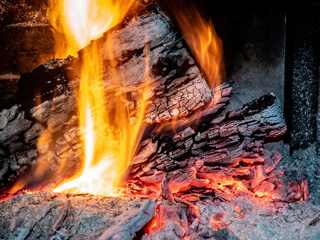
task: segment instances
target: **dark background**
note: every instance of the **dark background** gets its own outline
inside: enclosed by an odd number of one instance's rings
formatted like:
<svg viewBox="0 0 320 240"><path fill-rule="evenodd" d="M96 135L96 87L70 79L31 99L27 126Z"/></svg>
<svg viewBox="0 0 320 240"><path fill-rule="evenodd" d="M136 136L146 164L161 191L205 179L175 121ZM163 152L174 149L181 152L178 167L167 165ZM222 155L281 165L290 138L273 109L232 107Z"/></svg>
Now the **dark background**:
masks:
<svg viewBox="0 0 320 240"><path fill-rule="evenodd" d="M285 138L285 142L290 143L291 151L302 148L306 148L315 143L317 153L320 154L320 115L319 92L319 80L320 66L319 62L320 52L320 1L314 0L301 1L275 0L253 1L249 0L243 1L228 0L224 1L211 1L207 0L193 1L189 0L185 1L180 0L176 1L160 0L161 5L174 16L174 8L191 8L195 6L208 18L212 19L217 32L223 41L224 49L224 58L227 80L235 81L235 92L231 106L242 104L267 92L274 92L283 104L284 114L288 128Z"/></svg>

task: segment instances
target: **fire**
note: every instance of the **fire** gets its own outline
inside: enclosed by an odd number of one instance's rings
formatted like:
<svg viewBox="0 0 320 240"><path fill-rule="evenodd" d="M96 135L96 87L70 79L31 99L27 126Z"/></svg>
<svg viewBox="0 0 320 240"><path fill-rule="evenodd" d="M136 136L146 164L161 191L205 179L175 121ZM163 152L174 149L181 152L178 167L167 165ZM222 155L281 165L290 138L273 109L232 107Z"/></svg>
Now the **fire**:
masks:
<svg viewBox="0 0 320 240"><path fill-rule="evenodd" d="M146 104L143 100L137 108L137 113L134 120L129 116L129 109L125 107L121 96L114 96L114 104L115 110L110 111L105 100L103 85L102 67L102 57L94 40L83 51L80 87L78 99L79 124L83 146L83 169L73 180L68 180L63 184L53 190L77 193L110 194L120 183L123 175L135 151L136 146L139 140L139 134ZM59 0L56 4L52 0L50 5L53 10L49 14L51 22L57 31L62 32L67 40L67 45L57 44L57 54L74 54L92 40L100 36L108 29L120 21L133 3L133 0L127 1L97 0L93 1L85 0ZM177 11L180 27L187 42L209 81L211 87L218 85L221 79L222 44L214 29L212 22L204 20L198 11L193 15L193 20L187 19L187 12L182 13ZM120 87L124 79L117 75L116 71L111 71L113 76L106 81L111 81ZM104 46L104 52L110 56L116 48L116 42L110 46ZM148 49L146 49L146 68L145 75L148 82Z"/></svg>
<svg viewBox="0 0 320 240"><path fill-rule="evenodd" d="M105 94L103 86L103 81L110 81L120 86L124 80L113 71L113 76L109 79L103 79L103 60L95 41L90 44L85 48L82 60L81 77L78 98L79 128L81 132L81 137L83 148L83 167L80 173L72 180L69 179L63 184L54 189L55 192L84 193L107 195L113 194L117 186L119 186L122 177L134 153L138 141L144 114L145 104L142 100L139 106L137 106L137 113L134 119L130 116L128 107L124 105L123 96L114 96L114 105L112 111L108 108L105 98ZM97 0L93 1L85 0L60 0L55 6L50 14L53 25L58 30L62 31L67 39L67 54L74 54L81 48L88 44L90 40L97 38L107 30L119 22L124 16L134 1L113 1ZM115 42L112 46L103 46L111 54L116 46ZM148 81L148 54L146 54L146 81ZM61 54L65 49L58 45L57 53ZM53 0L51 4L53 7Z"/></svg>
<svg viewBox="0 0 320 240"><path fill-rule="evenodd" d="M139 141L139 133L141 129L141 124L143 120L145 105L143 101L141 105L137 107L137 115L134 120L130 119L129 112L126 106L123 106L121 96L115 96L115 115L111 116L104 99L104 94L102 86L102 77L98 74L102 72L98 67L102 61L97 61L96 49L86 55L85 63L83 65L82 76L80 86L80 94L78 104L78 108L80 119L80 127L82 130L82 140L84 147L84 167L80 176L73 180L69 181L53 190L57 192L89 193L105 195L111 195L113 191L120 183L122 177L135 151L137 141ZM146 81L148 81L148 54L146 57ZM113 81L121 81L115 75Z"/></svg>
<svg viewBox="0 0 320 240"><path fill-rule="evenodd" d="M211 88L218 86L221 82L224 77L223 60L223 52L222 41L217 34L211 20L206 20L195 7L185 10L175 9L174 14L182 33L190 49L206 76L208 83Z"/></svg>
<svg viewBox="0 0 320 240"><path fill-rule="evenodd" d="M81 72L80 87L76 91L80 132L83 149L81 158L82 162L81 170L74 176L70 178L70 174L65 174L68 162L67 156L64 162L59 162L58 169L53 169L54 175L47 176L47 171L50 167L50 161L55 161L46 155L46 147L52 139L48 128L38 140L38 150L41 149L42 159L50 159L46 161L40 161L34 166L32 178L19 180L17 186L24 186L28 188L30 182L40 182L44 184L57 181L61 183L54 191L59 192L100 194L104 195L113 193L116 187L120 185L122 177L128 166L139 141L146 104L144 96L147 91L147 85L140 95L140 100L135 107L136 114L133 118L129 113L129 107L124 105L124 97L116 94L113 99L111 111L109 107L110 103L106 103L105 92L103 86L106 81L120 87L125 80L118 75L115 69L111 69L111 77L103 80L103 57L95 41L89 42L99 37L109 29L121 21L130 8L135 4L133 0L126 1L122 0L49 0L49 6L48 17L55 30L56 50L56 57L64 57L68 55L76 56L77 52L85 46L80 57L81 63ZM193 20L187 19L188 12L177 12L177 16L180 15L179 22L183 35L201 67L207 76L211 86L215 86L219 84L221 76L222 44L214 29L212 23L207 21L197 12L192 14ZM117 46L116 42L103 47L104 52L110 60ZM145 55L145 81L148 82L149 66L148 46L146 46ZM116 64L111 61L110 67ZM65 175L69 178L64 180Z"/></svg>
<svg viewBox="0 0 320 240"><path fill-rule="evenodd" d="M78 51L86 45L92 40L97 38L102 35L106 31L121 21L128 11L134 2L133 0L119 0L115 1L111 0L49 0L48 17L49 20L54 29L55 45L56 46L55 51L57 57L65 57L68 55L76 55Z"/></svg>

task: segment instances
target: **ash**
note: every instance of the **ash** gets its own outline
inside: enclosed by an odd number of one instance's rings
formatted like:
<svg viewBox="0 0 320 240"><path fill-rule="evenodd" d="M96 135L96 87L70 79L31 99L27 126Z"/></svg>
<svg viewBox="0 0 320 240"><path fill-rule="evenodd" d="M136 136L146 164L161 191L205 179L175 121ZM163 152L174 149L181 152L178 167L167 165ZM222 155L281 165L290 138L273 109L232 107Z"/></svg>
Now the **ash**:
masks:
<svg viewBox="0 0 320 240"><path fill-rule="evenodd" d="M175 197L175 202L170 202L161 198L153 198L154 202L138 197L106 197L83 194L72 194L41 192L30 194L21 194L0 203L0 239L118 239L136 239L150 240L167 239L171 240L180 239L194 240L199 239L226 240L257 240L272 239L277 240L320 239L320 189L319 158L315 153L315 147L313 146L307 149L293 152L290 156L289 146L283 145L283 158L279 164L276 171L283 171L283 183L305 178L308 182L310 196L307 201L290 202L272 201L247 195L234 195L231 201L211 200L207 199L192 203ZM123 238L123 232L127 233Z"/></svg>
<svg viewBox="0 0 320 240"><path fill-rule="evenodd" d="M246 197L239 197L228 203L224 202L218 202L214 204L198 204L201 214L201 218L202 224L198 224L203 234L199 234L196 239L243 239L254 240L258 239L263 240L272 239L277 240L281 239L285 240L304 239L320 239L320 205L316 205L310 201L308 202L299 202L286 204L284 203L266 203L262 206L253 200ZM213 225L213 229L206 228L204 223L210 222L215 215L220 215L220 221L216 221Z"/></svg>
<svg viewBox="0 0 320 240"><path fill-rule="evenodd" d="M13 239L17 240L22 239L97 239L103 234L105 230L115 225L119 216L133 210L139 209L144 202L139 199L120 197L105 197L89 195L83 195L43 192L39 192L34 194L21 194L13 198L0 203L0 239Z"/></svg>
<svg viewBox="0 0 320 240"><path fill-rule="evenodd" d="M224 213L222 221L215 224L223 228L225 226L225 234L226 238L215 238L218 239L282 239L284 240L305 239L315 240L320 239L320 157L316 155L316 147L312 146L306 149L295 151L290 155L289 146L284 143L283 150L283 158L276 169L283 172L285 177L283 180L289 182L298 179L307 179L309 191L310 195L308 201L289 203L283 203L279 202L271 203L264 203L262 199L254 199L245 197L233 198L232 202L216 202L212 205L208 204L199 204L202 211L202 215L208 221L212 213L216 213L220 212Z"/></svg>
<svg viewBox="0 0 320 240"><path fill-rule="evenodd" d="M315 204L320 205L320 157L316 155L316 146L314 145L306 149L294 151L290 157L289 150L289 146L284 144L283 154L283 158L280 163L278 167L279 170L282 170L289 181L293 179L307 179L308 183L308 186L310 194L310 200Z"/></svg>
<svg viewBox="0 0 320 240"><path fill-rule="evenodd" d="M138 198L122 197L102 197L84 194L80 195L58 193L41 192L32 194L22 194L0 203L0 239L99 239L103 236L109 236L102 239L142 239L146 240L167 239L186 239L190 240L201 239L229 240L244 239L286 239L290 240L299 239L320 239L320 205L313 200L292 203L276 202L268 202L263 198L255 198L248 196L236 196L229 202L205 200L189 205L185 203L174 203L161 199L154 199L157 205L157 210L143 207L152 201ZM135 230L132 235L121 236L126 225ZM137 211L150 218L137 218L137 214L128 217L128 213ZM152 225L156 222L161 224L148 233L148 223ZM133 218L135 222L134 225L129 225Z"/></svg>
<svg viewBox="0 0 320 240"><path fill-rule="evenodd" d="M232 202L216 202L212 205L208 204L201 204L202 215L208 221L212 213L216 213L220 212L224 213L223 219L217 225L225 229L224 238L214 238L217 239L281 239L285 240L304 239L316 240L320 238L320 157L316 155L316 147L312 146L306 149L294 151L290 156L289 145L284 144L283 149L283 158L276 169L282 171L285 178L282 180L289 182L298 179L306 179L308 182L309 193L310 195L308 201L297 202L293 203L280 203L282 202L267 203L262 200L245 197L238 197L233 198Z"/></svg>

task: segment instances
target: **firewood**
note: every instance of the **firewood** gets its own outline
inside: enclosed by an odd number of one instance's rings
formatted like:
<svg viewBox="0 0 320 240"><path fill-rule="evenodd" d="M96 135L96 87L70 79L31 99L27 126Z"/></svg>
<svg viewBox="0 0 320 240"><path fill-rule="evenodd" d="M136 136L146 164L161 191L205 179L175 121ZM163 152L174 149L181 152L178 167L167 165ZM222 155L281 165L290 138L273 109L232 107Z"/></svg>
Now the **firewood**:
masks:
<svg viewBox="0 0 320 240"><path fill-rule="evenodd" d="M149 152L150 157L145 159L145 162L139 161L140 169L136 167L135 157L132 162L132 168L135 168L137 172L131 172L133 177L137 174L141 176L140 172L145 170L144 168L149 162L149 158L158 164L152 168L162 171L170 172L178 167L183 168L192 162L192 166L197 168L195 163L210 167L235 166L241 161L249 164L260 163L264 161L261 157L262 151L261 147L265 140L275 137L280 136L285 133L286 129L285 123L283 119L279 101L274 95L270 94L262 97L238 109L232 110L223 115L218 115L210 118L211 113L209 111L198 120L197 124L193 126L188 123L188 127L177 132L175 128L168 131L163 131L157 132L148 138L149 142L157 143L157 148L153 150L152 154Z"/></svg>
<svg viewBox="0 0 320 240"><path fill-rule="evenodd" d="M76 99L80 76L80 68L86 53L97 43L100 56L103 60L103 76L105 97L108 101L107 108L112 112L114 101L120 96L132 116L136 114L136 106L141 105L142 95L147 99L148 104L143 122L147 125L145 133L128 170L125 183L134 194L149 195L161 193L164 198L174 201L175 197L190 202L206 197L210 198L214 197L230 201L230 195L243 187L263 197L267 189L274 191L281 186L272 174L282 156L275 152L270 152L263 149L265 141L276 139L285 133L286 129L279 101L273 94L266 95L236 109L221 113L230 100L232 88L229 82L210 90L198 67L192 57L183 39L168 17L156 4L152 3L135 15L129 17L122 23L109 30L100 38L95 40L79 52L79 58L55 59L22 76L19 82L16 104L0 112L0 158L1 162L0 177L3 183L16 179L19 174L30 174L30 179L25 179L25 188L37 188L54 184L72 175L79 169L82 147L79 138L77 103ZM274 194L275 199L293 201L300 198L306 198L306 188L302 182L293 187L284 187ZM32 179L33 167L40 163L46 166L36 179ZM117 48L111 49L114 54L108 55L106 49L116 41ZM111 81L113 73L122 78L122 83ZM236 186L230 187L234 181L239 181ZM147 90L147 95L141 93ZM63 166L63 171L58 171Z"/></svg>
<svg viewBox="0 0 320 240"><path fill-rule="evenodd" d="M273 94L268 94L240 107L218 115L215 107L224 105L228 102L230 95L229 90L223 98L222 93L211 100L216 103L210 112L210 107L200 113L196 118L178 121L176 128L163 126L161 131L157 131L147 139L144 140L144 146L151 145L148 156L144 162L139 153L137 162L134 158L128 171L127 182L140 186L138 190L132 190L136 194L144 194L144 186L153 189L156 194L160 189L166 197L171 190L174 196L194 202L198 201L199 197L214 196L223 200L229 200L242 183L247 190L260 196L264 194L263 189L268 185L273 188L264 190L268 192L274 192L271 198L289 202L302 198L305 191L302 183L296 185L296 191L288 186L278 186L273 183L271 171L273 171L281 159L281 154L274 152L270 152L263 149L263 144L284 134L286 129L279 101ZM167 187L163 187L166 175L168 180ZM141 151L146 150L142 146ZM226 98L226 102L221 100ZM236 180L239 184L234 184Z"/></svg>
<svg viewBox="0 0 320 240"><path fill-rule="evenodd" d="M155 3L151 3L135 15L129 15L125 21L106 32L101 38L94 40L98 46L100 56L103 60L103 71L104 88L108 111L112 112L116 96L121 96L121 100L130 112L130 116L135 116L136 107L141 103L142 91L148 91L143 95L147 103L144 123L149 124L158 123L188 116L196 110L205 105L212 97L209 87L189 51L183 38L165 13ZM81 148L79 140L77 101L81 65L86 52L92 48L93 42L78 52L79 58L55 59L40 66L31 72L22 75L19 81L16 102L0 111L0 180L11 181L39 162L48 162L48 171L43 173L45 179L56 172L62 159L66 159L67 164L64 177L73 175L71 169L77 169ZM112 45L115 40L117 43L112 55L106 54L105 49ZM113 74L121 77L121 84L112 80ZM45 139L44 144L39 144L39 136Z"/></svg>

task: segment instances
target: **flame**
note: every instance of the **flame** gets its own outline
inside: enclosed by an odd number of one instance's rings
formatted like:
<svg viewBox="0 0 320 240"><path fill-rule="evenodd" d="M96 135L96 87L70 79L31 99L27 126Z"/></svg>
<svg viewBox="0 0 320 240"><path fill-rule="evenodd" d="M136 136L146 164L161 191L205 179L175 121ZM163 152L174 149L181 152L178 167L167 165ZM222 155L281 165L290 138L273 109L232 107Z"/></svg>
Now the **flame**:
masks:
<svg viewBox="0 0 320 240"><path fill-rule="evenodd" d="M110 81L120 86L124 79L117 75L116 70L112 69L112 78L103 80L103 60L95 40L83 50L85 51L81 59L81 78L78 99L79 126L83 148L83 168L73 179L68 179L54 190L54 192L83 193L88 193L104 195L112 195L121 182L122 177L132 158L138 141L144 115L145 103L142 91L141 101L136 108L137 112L133 120L127 105L125 107L123 96L114 96L112 111L106 101L103 81ZM111 27L120 22L134 2L133 0L128 1L122 0L118 1L108 0L61 0L55 1L51 0L49 5L52 10L48 12L50 21L56 30L63 33L67 40L67 44L57 44L56 53L61 57L69 54L74 55L92 40L100 36ZM146 82L148 81L149 67L148 49L146 49ZM111 55L117 43L104 47Z"/></svg>
<svg viewBox="0 0 320 240"><path fill-rule="evenodd" d="M102 35L106 31L121 21L128 11L134 2L133 0L116 0L118 1L110 0L49 0L49 6L47 14L50 22L54 29L55 51L57 57L65 57L68 55L76 55L76 53L93 39L95 39Z"/></svg>
<svg viewBox="0 0 320 240"><path fill-rule="evenodd" d="M114 194L114 190L120 183L122 177L132 158L136 148L136 143L140 140L139 135L144 115L145 104L144 100L137 108L137 116L133 121L129 115L129 110L123 105L121 96L115 96L115 115L112 115L106 105L102 83L101 69L97 66L101 65L102 61L97 59L97 51L96 46L92 47L96 49L91 49L86 55L84 61L80 86L80 95L78 103L78 108L80 119L80 128L83 129L82 134L82 140L84 147L84 167L80 176L54 189L55 192L90 193L94 194L107 195ZM146 80L148 83L149 65L149 60L148 51L146 51ZM112 80L117 83L121 81L115 73Z"/></svg>
<svg viewBox="0 0 320 240"><path fill-rule="evenodd" d="M224 77L223 60L223 50L222 41L217 34L211 20L206 20L195 7L188 9L175 9L174 14L183 35L191 51L195 57L202 70L205 74L208 81L209 86L213 88L219 85L222 81Z"/></svg>

